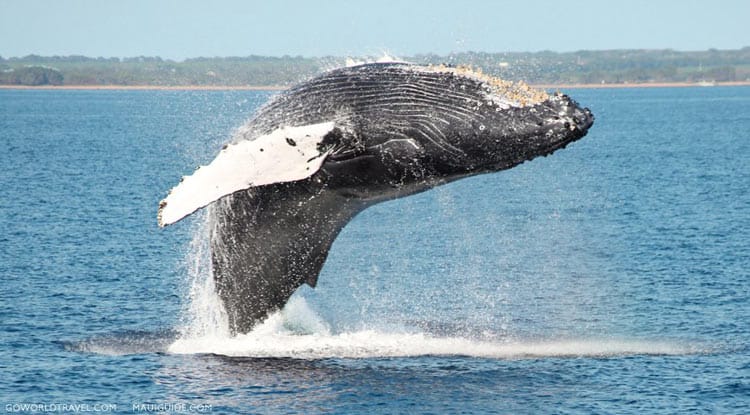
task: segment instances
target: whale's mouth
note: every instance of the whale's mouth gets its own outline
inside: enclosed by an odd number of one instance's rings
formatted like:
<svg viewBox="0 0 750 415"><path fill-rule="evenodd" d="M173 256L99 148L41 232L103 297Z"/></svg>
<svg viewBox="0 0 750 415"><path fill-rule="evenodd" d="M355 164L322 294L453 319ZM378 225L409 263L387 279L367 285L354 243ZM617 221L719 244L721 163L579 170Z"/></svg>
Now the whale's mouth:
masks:
<svg viewBox="0 0 750 415"><path fill-rule="evenodd" d="M556 134L557 138L550 143L539 155L546 156L559 149L565 148L569 144L578 140L584 137L593 125L594 121L594 116L588 108L581 108L576 106L572 114L561 117L558 123L562 124L562 131ZM574 104L576 102L570 101Z"/></svg>
<svg viewBox="0 0 750 415"><path fill-rule="evenodd" d="M537 144L529 146L526 156L527 161L539 156L547 156L586 136L589 130L594 124L594 114L587 108L582 108L576 102L566 95L558 94L549 99L547 103L556 114L546 120L541 134L534 140Z"/></svg>
<svg viewBox="0 0 750 415"><path fill-rule="evenodd" d="M500 171L508 169L541 156L545 157L563 148L587 135L589 129L593 126L595 118L592 112L587 108L582 108L574 101L565 95L557 95L545 102L548 118L541 120L526 133L526 135L510 143L503 141L497 141L509 145L507 147L516 146L515 150L510 150L508 155L499 160L492 160L479 164L480 168L470 167L471 174Z"/></svg>

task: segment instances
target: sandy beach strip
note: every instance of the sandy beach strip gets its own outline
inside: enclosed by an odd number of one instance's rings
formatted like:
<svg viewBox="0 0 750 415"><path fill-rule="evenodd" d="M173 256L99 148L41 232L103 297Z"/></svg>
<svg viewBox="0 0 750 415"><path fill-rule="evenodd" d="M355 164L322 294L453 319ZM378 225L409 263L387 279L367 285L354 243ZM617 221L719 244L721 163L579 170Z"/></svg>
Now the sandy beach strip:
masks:
<svg viewBox="0 0 750 415"><path fill-rule="evenodd" d="M289 88L285 86L241 86L201 85L179 86L138 85L44 85L36 86L14 85L0 85L0 89L35 90L140 90L155 91L159 90L168 91L232 91L236 90L261 91L280 91Z"/></svg>
<svg viewBox="0 0 750 415"><path fill-rule="evenodd" d="M694 87L710 87L733 86L750 86L750 81L735 81L733 82L697 83L691 82L660 82L638 83L620 83L616 84L612 83L574 84L531 84L532 87L546 90L563 89L597 89L620 88L671 88Z"/></svg>

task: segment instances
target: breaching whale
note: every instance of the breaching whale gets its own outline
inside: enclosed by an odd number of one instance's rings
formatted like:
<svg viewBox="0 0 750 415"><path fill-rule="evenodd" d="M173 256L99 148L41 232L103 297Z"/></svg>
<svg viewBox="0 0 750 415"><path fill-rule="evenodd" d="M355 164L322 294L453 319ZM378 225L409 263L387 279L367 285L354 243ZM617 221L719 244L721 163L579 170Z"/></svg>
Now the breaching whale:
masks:
<svg viewBox="0 0 750 415"><path fill-rule="evenodd" d="M213 272L219 297L223 300L232 333L246 333L269 314L283 307L295 290L305 283L314 287L329 250L339 231L359 212L376 203L417 193L464 177L507 169L536 157L549 154L584 136L593 123L593 114L565 95L544 93L522 84L503 81L465 68L414 65L405 63L372 63L332 70L302 83L275 97L235 134L233 140L220 151L215 160L181 181L160 204L158 221L164 227L209 204L210 238Z"/></svg>

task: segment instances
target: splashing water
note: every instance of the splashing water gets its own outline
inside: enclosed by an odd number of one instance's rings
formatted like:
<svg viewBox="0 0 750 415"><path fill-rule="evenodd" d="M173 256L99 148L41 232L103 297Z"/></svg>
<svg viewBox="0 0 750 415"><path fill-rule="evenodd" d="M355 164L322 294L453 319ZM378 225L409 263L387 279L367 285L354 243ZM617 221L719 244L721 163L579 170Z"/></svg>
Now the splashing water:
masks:
<svg viewBox="0 0 750 415"><path fill-rule="evenodd" d="M185 322L177 339L167 348L168 352L179 354L213 354L248 357L279 357L309 359L336 358L366 358L432 356L463 356L500 359L591 356L598 357L633 355L675 355L704 352L696 345L634 339L548 339L527 341L504 338L477 339L447 335L435 336L413 328L397 330L366 329L338 332L319 316L301 295L295 295L281 311L273 314L250 333L234 336L229 333L226 313L216 292L211 271L210 251L207 234L210 224L208 219L204 219L196 226L188 257L189 288Z"/></svg>
<svg viewBox="0 0 750 415"><path fill-rule="evenodd" d="M407 62L383 50L379 56L375 57L371 57L357 58L347 57L345 60L345 67L350 67L370 63L392 63L396 62L401 63L405 63ZM336 69L335 67L330 69Z"/></svg>
<svg viewBox="0 0 750 415"><path fill-rule="evenodd" d="M192 238L186 260L187 287L182 326L175 332L126 332L65 344L66 349L108 355L116 355L161 352L180 354L214 354L234 357L316 359L339 358L347 359L434 356L461 356L492 359L559 358L568 357L614 357L634 355L682 355L714 352L714 348L699 343L670 340L614 337L544 338L519 338L501 328L500 334L484 332L475 336L462 334L460 329L438 329L438 335L429 322L384 328L373 328L373 324L363 320L357 329L337 329L319 315L303 296L298 293L294 295L282 310L273 314L250 333L234 336L230 334L226 312L216 292L212 274L208 234L210 213L195 221ZM359 318L367 318L365 313Z"/></svg>
<svg viewBox="0 0 750 415"><path fill-rule="evenodd" d="M210 223L206 217L210 217L210 214L204 214L204 218L196 218L195 227L187 256L187 285L189 289L187 296L187 302L185 306L183 326L180 330L180 338L192 338L209 336L216 337L229 337L229 328L227 315L222 303L216 292L214 280L212 274L212 267L208 234Z"/></svg>
<svg viewBox="0 0 750 415"><path fill-rule="evenodd" d="M435 356L462 356L497 359L535 358L550 357L603 357L633 355L677 355L703 352L693 345L679 345L664 341L654 341L619 339L575 339L528 341L487 341L458 337L434 337L425 333L401 332L386 332L375 330L366 330L338 333L332 333L329 326L311 311L303 297L294 297L282 311L273 315L250 333L233 337L218 335L209 335L194 337L183 337L174 342L167 350L172 353L183 354L206 353L240 357L279 357L309 359L340 358L369 358Z"/></svg>

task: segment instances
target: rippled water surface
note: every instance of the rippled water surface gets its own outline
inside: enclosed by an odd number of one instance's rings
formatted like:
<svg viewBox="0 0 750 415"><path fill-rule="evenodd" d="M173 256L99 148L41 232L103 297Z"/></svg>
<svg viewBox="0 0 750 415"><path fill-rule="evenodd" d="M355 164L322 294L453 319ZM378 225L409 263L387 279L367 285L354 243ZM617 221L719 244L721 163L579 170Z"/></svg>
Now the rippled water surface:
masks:
<svg viewBox="0 0 750 415"><path fill-rule="evenodd" d="M208 271L204 217L200 214L165 230L156 226L157 203L182 175L211 159L233 131L272 95L264 92L116 91L0 91L0 403L6 412L22 412L22 403L104 405L119 412L270 413L615 413L750 412L750 87L568 90L598 117L588 137L559 152L508 171L466 179L429 192L371 207L353 220L336 241L315 290L303 286L287 307L253 332L233 339L227 335Z"/></svg>

